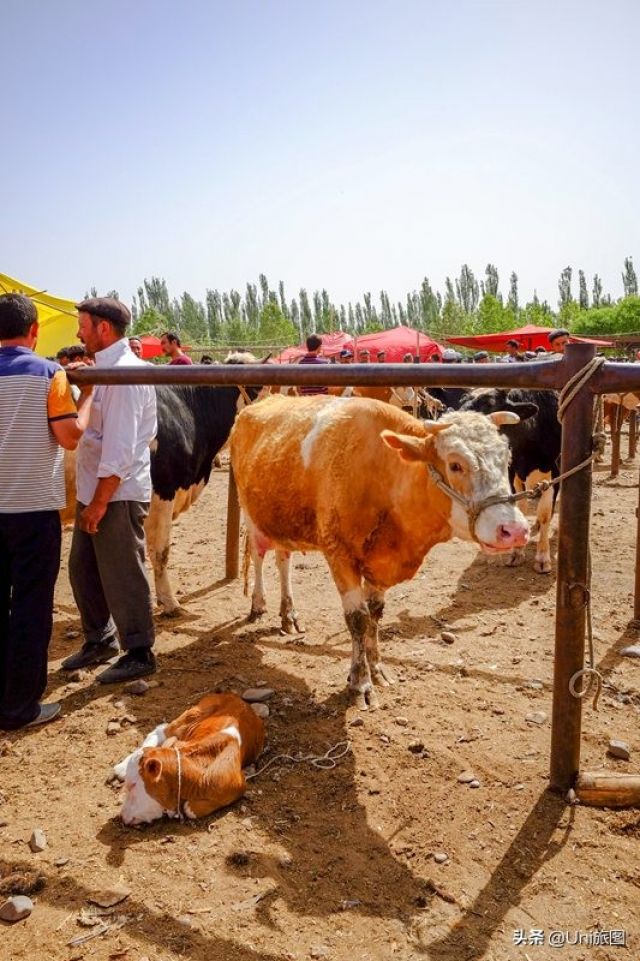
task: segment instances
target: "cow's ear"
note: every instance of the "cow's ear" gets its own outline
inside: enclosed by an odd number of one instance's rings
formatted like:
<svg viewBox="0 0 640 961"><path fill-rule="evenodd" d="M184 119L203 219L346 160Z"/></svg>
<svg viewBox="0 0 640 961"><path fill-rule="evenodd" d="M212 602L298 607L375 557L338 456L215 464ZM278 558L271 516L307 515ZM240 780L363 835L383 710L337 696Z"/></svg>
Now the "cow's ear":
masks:
<svg viewBox="0 0 640 961"><path fill-rule="evenodd" d="M423 461L427 459L426 450L426 439L408 435L398 434L388 430L381 432L381 438L386 445L397 452L402 460L413 462L418 461Z"/></svg>
<svg viewBox="0 0 640 961"><path fill-rule="evenodd" d="M486 416L498 427L514 425L520 422L520 418L519 415L512 411L508 410L503 410L491 413Z"/></svg>
<svg viewBox="0 0 640 961"><path fill-rule="evenodd" d="M142 773L147 775L152 781L156 782L160 779L162 772L162 761L156 757L144 757L144 755L141 763Z"/></svg>

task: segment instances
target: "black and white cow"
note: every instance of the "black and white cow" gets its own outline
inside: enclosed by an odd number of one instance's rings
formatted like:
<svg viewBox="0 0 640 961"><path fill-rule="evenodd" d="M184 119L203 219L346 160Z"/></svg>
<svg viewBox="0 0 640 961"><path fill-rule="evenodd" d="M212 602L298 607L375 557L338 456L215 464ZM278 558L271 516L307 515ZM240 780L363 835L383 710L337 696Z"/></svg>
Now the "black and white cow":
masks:
<svg viewBox="0 0 640 961"><path fill-rule="evenodd" d="M552 391L514 389L510 390L492 388L471 390L460 405L460 410L473 410L487 414L499 410L513 411L521 417L520 423L512 426L506 425L501 428L508 440L511 448L510 480L514 491L529 489L542 480L549 480L558 476L561 445L561 427L557 418L558 402L556 393ZM538 502L537 512L538 541L533 570L539 573L551 573L550 542L550 528L557 490L555 486L543 493ZM518 549L512 553L508 564L516 565L524 561L524 550Z"/></svg>
<svg viewBox="0 0 640 961"><path fill-rule="evenodd" d="M169 555L172 523L182 513L194 504L209 480L214 459L226 443L238 411L259 394L259 388L247 388L243 392L236 386L173 386L156 387L158 422L158 434L152 446L151 473L153 492L149 515L145 527L148 554L154 573L157 602L167 615L180 609L170 583L167 570ZM225 363L256 363L256 358L246 352L229 355Z"/></svg>

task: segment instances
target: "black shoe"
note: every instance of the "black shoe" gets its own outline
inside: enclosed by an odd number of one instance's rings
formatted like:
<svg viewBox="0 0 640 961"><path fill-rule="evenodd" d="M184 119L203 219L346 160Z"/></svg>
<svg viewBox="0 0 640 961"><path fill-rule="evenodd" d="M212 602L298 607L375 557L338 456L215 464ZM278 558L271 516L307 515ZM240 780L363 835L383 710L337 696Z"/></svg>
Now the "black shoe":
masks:
<svg viewBox="0 0 640 961"><path fill-rule="evenodd" d="M115 639L105 644L88 642L84 644L80 650L66 658L61 665L62 670L67 671L72 671L86 667L101 664L110 661L113 657L117 656L120 650L118 643Z"/></svg>
<svg viewBox="0 0 640 961"><path fill-rule="evenodd" d="M157 671L155 655L148 647L134 651L130 651L119 658L117 662L96 677L97 681L102 684L108 684L128 681L147 676Z"/></svg>

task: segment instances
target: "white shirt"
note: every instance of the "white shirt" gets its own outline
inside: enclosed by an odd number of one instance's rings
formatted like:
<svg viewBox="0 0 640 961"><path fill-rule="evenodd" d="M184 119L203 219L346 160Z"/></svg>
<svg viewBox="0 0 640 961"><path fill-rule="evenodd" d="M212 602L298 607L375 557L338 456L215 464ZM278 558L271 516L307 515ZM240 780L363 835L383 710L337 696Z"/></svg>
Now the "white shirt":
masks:
<svg viewBox="0 0 640 961"><path fill-rule="evenodd" d="M94 495L98 479L115 475L121 478L121 482L110 501L127 500L145 502L151 501L150 444L157 432L157 421L155 388L148 385L98 385L94 387L89 426L79 442L77 460L77 500L85 506L90 503ZM125 337L95 354L96 367L103 368L129 366L147 366L131 350Z"/></svg>

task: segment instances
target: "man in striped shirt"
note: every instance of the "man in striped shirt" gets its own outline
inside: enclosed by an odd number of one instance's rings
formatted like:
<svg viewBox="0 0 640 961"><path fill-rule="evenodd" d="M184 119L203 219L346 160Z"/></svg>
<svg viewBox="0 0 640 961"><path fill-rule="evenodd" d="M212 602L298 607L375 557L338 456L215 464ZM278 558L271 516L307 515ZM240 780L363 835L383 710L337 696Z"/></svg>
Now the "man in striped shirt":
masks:
<svg viewBox="0 0 640 961"><path fill-rule="evenodd" d="M47 656L52 627L54 587L60 564L61 532L59 510L66 505L62 448L74 450L87 425L92 387L82 389L76 408L65 373L57 363L38 357L33 352L38 333L37 310L28 298L18 294L8 294L0 298L0 729L13 730L50 721L60 712L60 704L40 704L47 682Z"/></svg>

